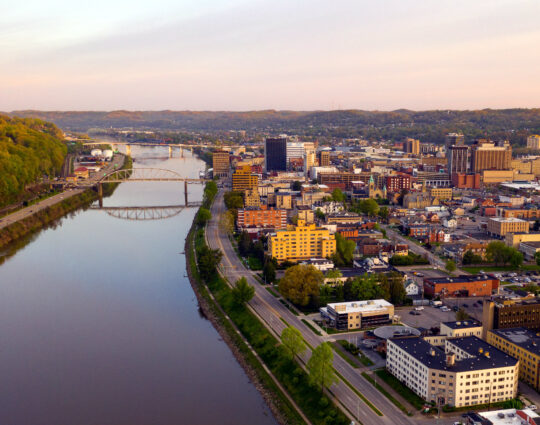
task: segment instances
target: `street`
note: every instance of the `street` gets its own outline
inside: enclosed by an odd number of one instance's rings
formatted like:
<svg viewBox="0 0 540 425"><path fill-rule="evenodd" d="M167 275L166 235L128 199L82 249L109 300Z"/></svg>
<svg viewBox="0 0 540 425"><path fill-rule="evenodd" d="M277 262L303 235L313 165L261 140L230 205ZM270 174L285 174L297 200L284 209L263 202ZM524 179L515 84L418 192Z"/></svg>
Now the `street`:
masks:
<svg viewBox="0 0 540 425"><path fill-rule="evenodd" d="M220 268L222 273L230 282L234 282L241 277L245 277L255 289L255 295L249 304L263 320L267 326L278 336L286 326L281 319L300 330L305 340L312 348L325 341L325 337L315 335L301 320L301 316L296 316L284 306L262 286L258 282L251 271L245 269L242 263L236 254L225 231L218 226L220 214L225 210L222 190L220 190L211 209L212 217L208 225L206 234L209 246L213 249L222 250L223 256ZM400 411L382 394L363 378L357 370L351 366L337 354L334 358L334 368L340 374L382 412L384 416L379 416L346 384L341 380L330 388L334 395L346 408L350 412L365 425L372 424L405 424L410 425L425 421L432 421L431 418L418 417L413 419L406 416ZM304 362L311 356L308 349L303 358Z"/></svg>

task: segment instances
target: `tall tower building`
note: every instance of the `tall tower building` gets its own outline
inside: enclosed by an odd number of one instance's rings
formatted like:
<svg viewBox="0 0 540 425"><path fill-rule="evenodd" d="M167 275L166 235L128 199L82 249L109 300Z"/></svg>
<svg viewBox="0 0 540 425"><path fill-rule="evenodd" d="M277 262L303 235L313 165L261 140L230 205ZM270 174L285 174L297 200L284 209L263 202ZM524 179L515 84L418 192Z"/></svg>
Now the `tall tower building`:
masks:
<svg viewBox="0 0 540 425"><path fill-rule="evenodd" d="M315 164L316 155L315 150L315 144L312 142L305 142L304 145L304 171L306 175L307 175L309 171Z"/></svg>
<svg viewBox="0 0 540 425"><path fill-rule="evenodd" d="M229 174L230 160L230 156L229 152L225 151L215 151L212 155L213 169L213 173L214 177L225 177Z"/></svg>
<svg viewBox="0 0 540 425"><path fill-rule="evenodd" d="M474 145L472 145L471 166L471 171L477 173L486 170L507 170L511 169L512 148L508 141L494 143L496 142L481 139L476 141Z"/></svg>
<svg viewBox="0 0 540 425"><path fill-rule="evenodd" d="M527 138L527 148L536 150L540 150L540 135L532 135Z"/></svg>
<svg viewBox="0 0 540 425"><path fill-rule="evenodd" d="M447 152L450 146L463 146L464 144L464 135L460 133L448 133L445 138L445 146L447 150Z"/></svg>
<svg viewBox="0 0 540 425"><path fill-rule="evenodd" d="M404 143L404 150L406 153L410 153L414 155L419 155L420 153L420 141L417 139L407 138Z"/></svg>
<svg viewBox="0 0 540 425"><path fill-rule="evenodd" d="M448 161L448 174L451 176L458 173L466 173L468 169L468 158L469 146L450 145L447 155Z"/></svg>
<svg viewBox="0 0 540 425"><path fill-rule="evenodd" d="M281 136L277 138L266 138L265 143L264 149L265 163L265 172L276 171L286 171L287 167L287 136Z"/></svg>
<svg viewBox="0 0 540 425"><path fill-rule="evenodd" d="M326 150L323 150L318 153L319 159L319 166L330 166L330 152Z"/></svg>

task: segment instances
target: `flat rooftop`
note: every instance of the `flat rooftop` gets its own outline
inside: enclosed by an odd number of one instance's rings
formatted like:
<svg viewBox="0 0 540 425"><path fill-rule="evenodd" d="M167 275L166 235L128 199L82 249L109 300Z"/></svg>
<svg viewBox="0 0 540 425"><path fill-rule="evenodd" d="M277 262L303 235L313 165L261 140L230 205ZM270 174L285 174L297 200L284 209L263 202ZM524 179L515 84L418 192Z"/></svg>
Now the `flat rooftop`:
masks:
<svg viewBox="0 0 540 425"><path fill-rule="evenodd" d="M383 299L378 299L376 300L369 300L357 301L338 303L331 303L327 305L327 308L331 308L337 312L342 313L354 313L369 312L379 310L385 310L389 307L393 307L393 305L387 301Z"/></svg>
<svg viewBox="0 0 540 425"><path fill-rule="evenodd" d="M458 283L473 282L489 280L499 280L494 277L490 275L461 275L457 276L451 277L433 278L425 279L427 281L434 283L442 284L449 283Z"/></svg>
<svg viewBox="0 0 540 425"><path fill-rule="evenodd" d="M525 223L528 221L510 217L511 218L494 217L489 219L492 221L504 223Z"/></svg>
<svg viewBox="0 0 540 425"><path fill-rule="evenodd" d="M454 321L442 322L444 325L452 329L464 329L471 328L480 327L482 326L481 322L471 319L469 320L461 321Z"/></svg>
<svg viewBox="0 0 540 425"><path fill-rule="evenodd" d="M540 424L540 416L535 412L529 409L515 410L517 409L504 409L478 413L482 417L490 421L494 425L518 425L522 424L524 419L519 417L517 413L519 411L523 415L528 417L532 419L533 423Z"/></svg>
<svg viewBox="0 0 540 425"><path fill-rule="evenodd" d="M530 352L540 355L540 334L530 330L520 327L518 328L496 329L491 330L494 334Z"/></svg>
<svg viewBox="0 0 540 425"><path fill-rule="evenodd" d="M489 344L474 336L459 338L448 339L446 343L454 345L472 356L461 360L456 359L454 365L448 365L446 361L446 352L442 349L432 345L420 337L391 338L390 341L426 366L430 368L455 372L462 372L513 366L519 361Z"/></svg>

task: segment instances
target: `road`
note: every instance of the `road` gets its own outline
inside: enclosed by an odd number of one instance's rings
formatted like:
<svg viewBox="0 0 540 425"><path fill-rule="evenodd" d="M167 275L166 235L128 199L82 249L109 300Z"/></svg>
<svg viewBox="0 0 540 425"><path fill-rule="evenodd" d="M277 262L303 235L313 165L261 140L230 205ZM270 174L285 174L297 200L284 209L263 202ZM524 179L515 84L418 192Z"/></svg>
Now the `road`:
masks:
<svg viewBox="0 0 540 425"><path fill-rule="evenodd" d="M420 245L406 238L396 231L386 225L381 226L386 230L388 239L389 238L392 240L396 240L409 246L409 250L419 255L425 256L429 261L431 265L439 268L445 270L446 262L439 257ZM458 268L457 268L454 273L459 275L464 274L470 274Z"/></svg>
<svg viewBox="0 0 540 425"><path fill-rule="evenodd" d="M314 334L301 320L302 316L296 316L285 307L256 280L252 272L246 269L236 254L225 231L220 228L218 224L220 214L224 211L223 192L221 189L211 209L212 216L207 229L207 238L209 246L213 249L222 250L223 256L220 268L222 272L229 281L234 282L243 275L255 289L255 295L249 304L276 335L280 335L282 331L286 326L281 319L300 330L306 342L312 347L318 346L325 338ZM400 411L383 395L361 376L359 372L336 354L334 358L334 367L340 374L382 412L384 416L379 416L348 386L341 380L332 386L331 390L335 397L364 425L389 424L411 425L425 420L421 418L410 419ZM310 355L309 351L304 355L304 360L308 359ZM433 421L429 417L425 421Z"/></svg>
<svg viewBox="0 0 540 425"><path fill-rule="evenodd" d="M0 219L0 230L3 228L28 217L39 211L49 207L66 199L84 192L87 188L82 189L76 188L68 189L58 194L45 199L34 204L19 210ZM92 182L97 180L101 177L103 172L107 173L113 171L115 168L115 164L117 169L122 166L125 157L122 155L116 155L112 161L101 171L101 175L97 173L88 180Z"/></svg>

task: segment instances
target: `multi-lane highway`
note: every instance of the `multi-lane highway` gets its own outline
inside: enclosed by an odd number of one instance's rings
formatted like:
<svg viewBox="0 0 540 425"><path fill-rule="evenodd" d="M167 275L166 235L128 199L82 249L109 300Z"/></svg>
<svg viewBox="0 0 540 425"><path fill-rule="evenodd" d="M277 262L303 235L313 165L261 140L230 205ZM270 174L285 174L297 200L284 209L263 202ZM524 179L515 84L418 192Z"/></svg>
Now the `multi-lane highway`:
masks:
<svg viewBox="0 0 540 425"><path fill-rule="evenodd" d="M207 238L210 248L219 249L223 252L221 267L222 272L231 283L244 276L256 290L254 298L250 301L250 305L275 334L279 335L286 326L281 319L300 330L305 340L311 347L315 347L326 339L316 335L296 316L285 307L256 280L252 272L246 269L236 254L225 231L218 224L220 215L224 210L223 194L220 190L212 207L212 217L207 229ZM360 373L339 356L334 357L334 367L345 379L369 400L384 416L379 416L346 384L342 380L331 386L331 391L350 413L364 425L377 424L402 424L410 425L418 423L424 418L410 418L406 416L399 410L384 396L367 381L362 377ZM309 358L310 352L305 353L305 359Z"/></svg>

